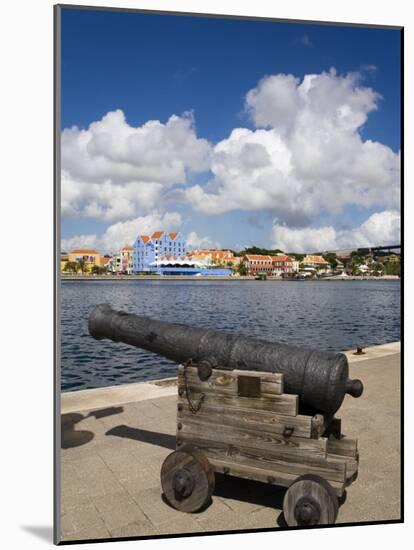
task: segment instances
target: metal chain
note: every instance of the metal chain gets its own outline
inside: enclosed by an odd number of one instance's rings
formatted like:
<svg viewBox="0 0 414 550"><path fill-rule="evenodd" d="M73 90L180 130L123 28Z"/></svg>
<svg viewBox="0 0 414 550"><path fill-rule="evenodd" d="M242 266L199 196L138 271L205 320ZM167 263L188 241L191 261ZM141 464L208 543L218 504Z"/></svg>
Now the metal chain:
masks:
<svg viewBox="0 0 414 550"><path fill-rule="evenodd" d="M190 359L184 363L184 379L186 396L191 413L196 414L200 409L205 398L205 394L203 392L200 397L200 398L197 403L191 400L188 387L187 374L187 367L192 365L192 360Z"/></svg>

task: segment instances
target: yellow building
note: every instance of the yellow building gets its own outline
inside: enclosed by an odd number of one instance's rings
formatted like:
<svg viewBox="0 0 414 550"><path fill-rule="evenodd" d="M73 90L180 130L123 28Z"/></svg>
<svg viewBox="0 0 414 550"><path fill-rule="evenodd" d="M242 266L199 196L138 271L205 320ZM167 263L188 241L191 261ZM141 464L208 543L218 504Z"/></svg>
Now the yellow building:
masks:
<svg viewBox="0 0 414 550"><path fill-rule="evenodd" d="M76 249L68 254L68 261L71 262L79 262L77 263L83 262L86 272L90 272L94 265L101 266L101 256L96 250L82 249Z"/></svg>
<svg viewBox="0 0 414 550"><path fill-rule="evenodd" d="M69 260L69 258L68 254L61 254L60 259L60 271L64 271L66 265Z"/></svg>
<svg viewBox="0 0 414 550"><path fill-rule="evenodd" d="M227 250L193 250L189 255L192 259L199 260L206 260L211 263L217 265L222 265L226 266L237 265L241 262L241 258L235 257L231 251Z"/></svg>

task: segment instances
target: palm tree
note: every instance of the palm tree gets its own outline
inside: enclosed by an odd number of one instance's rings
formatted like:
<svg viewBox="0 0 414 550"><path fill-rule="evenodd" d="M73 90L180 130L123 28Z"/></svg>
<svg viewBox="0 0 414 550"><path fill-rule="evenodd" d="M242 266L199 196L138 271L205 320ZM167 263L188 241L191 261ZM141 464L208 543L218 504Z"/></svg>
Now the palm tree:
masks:
<svg viewBox="0 0 414 550"><path fill-rule="evenodd" d="M78 268L77 271L79 271L80 270L82 274L86 273L88 270L85 262L83 259L79 259L77 263Z"/></svg>

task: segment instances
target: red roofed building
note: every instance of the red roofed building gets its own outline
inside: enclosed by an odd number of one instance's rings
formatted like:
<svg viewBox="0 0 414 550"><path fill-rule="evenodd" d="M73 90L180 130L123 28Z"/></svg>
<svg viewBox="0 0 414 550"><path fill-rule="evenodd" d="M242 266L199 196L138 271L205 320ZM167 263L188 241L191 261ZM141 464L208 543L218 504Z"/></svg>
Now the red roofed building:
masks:
<svg viewBox="0 0 414 550"><path fill-rule="evenodd" d="M254 276L260 273L265 273L271 276L274 268L272 256L264 255L245 255L243 258L243 264L246 270L246 274L250 276Z"/></svg>
<svg viewBox="0 0 414 550"><path fill-rule="evenodd" d="M292 273L296 271L295 266L295 262L293 258L289 256L282 254L277 254L276 256L272 256L273 268L273 275L281 276L286 273Z"/></svg>

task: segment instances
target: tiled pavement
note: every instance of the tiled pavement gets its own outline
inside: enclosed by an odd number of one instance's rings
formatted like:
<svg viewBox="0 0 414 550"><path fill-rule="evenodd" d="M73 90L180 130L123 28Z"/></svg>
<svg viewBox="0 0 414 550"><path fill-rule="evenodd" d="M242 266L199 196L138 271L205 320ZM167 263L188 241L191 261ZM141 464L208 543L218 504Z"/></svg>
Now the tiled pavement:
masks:
<svg viewBox="0 0 414 550"><path fill-rule="evenodd" d="M273 528L283 525L282 505L284 489L230 477L217 482L211 505L202 512L191 514L179 512L169 507L163 500L160 485L160 470L163 460L175 447L175 426L176 396L170 395L120 404L118 395L115 404L110 402L110 393L106 393L106 407L68 412L62 415L61 490L61 540L73 540L199 532L264 528ZM400 514L400 458L399 409L400 405L399 370L400 355L397 348L387 347L381 355L377 349L360 358L351 358L351 375L362 379L365 386L364 396L357 400L347 397L341 409L343 432L359 439L360 461L358 480L347 489L347 498L340 508L337 523L398 519Z"/></svg>

